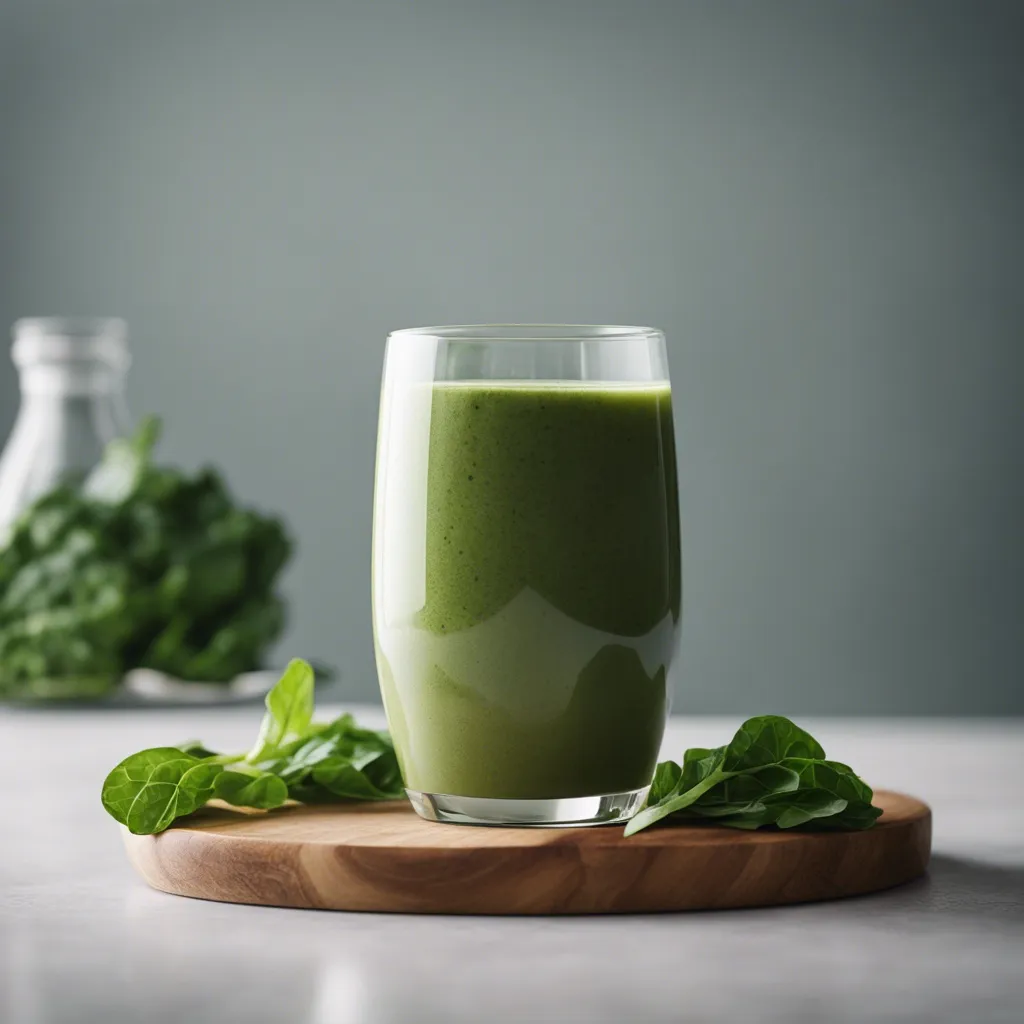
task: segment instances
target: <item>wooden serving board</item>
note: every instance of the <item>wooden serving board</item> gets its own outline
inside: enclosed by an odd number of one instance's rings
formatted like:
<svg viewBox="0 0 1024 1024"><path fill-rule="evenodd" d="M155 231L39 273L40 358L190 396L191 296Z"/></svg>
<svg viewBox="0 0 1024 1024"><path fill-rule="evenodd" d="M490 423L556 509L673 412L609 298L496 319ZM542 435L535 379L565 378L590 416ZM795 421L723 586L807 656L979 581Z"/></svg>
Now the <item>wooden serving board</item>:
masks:
<svg viewBox="0 0 1024 1024"><path fill-rule="evenodd" d="M290 807L263 814L208 808L157 836L124 835L130 860L150 885L165 892L218 901L305 908L424 913L493 914L566 914L666 911L765 906L837 898L883 889L914 879L927 869L931 840L931 812L925 804L909 796L883 791L874 794L884 813L872 830L848 833L749 832L719 827L689 826L656 827L625 839L622 827L568 828L489 828L430 823L417 817L407 803Z"/></svg>

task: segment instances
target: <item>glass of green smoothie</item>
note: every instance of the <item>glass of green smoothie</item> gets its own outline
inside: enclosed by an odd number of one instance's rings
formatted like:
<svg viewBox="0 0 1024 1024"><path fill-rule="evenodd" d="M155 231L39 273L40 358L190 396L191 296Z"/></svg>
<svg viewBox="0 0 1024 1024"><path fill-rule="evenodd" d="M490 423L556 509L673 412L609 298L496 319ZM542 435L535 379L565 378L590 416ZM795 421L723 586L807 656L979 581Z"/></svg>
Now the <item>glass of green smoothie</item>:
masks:
<svg viewBox="0 0 1024 1024"><path fill-rule="evenodd" d="M664 335L650 327L489 325L399 330L388 337L382 387L375 488L372 601L377 664L384 704L410 800L419 814L431 820L482 825L583 825L625 821L639 808L654 774L667 712L667 673L677 645L681 603L680 537L673 419Z"/></svg>

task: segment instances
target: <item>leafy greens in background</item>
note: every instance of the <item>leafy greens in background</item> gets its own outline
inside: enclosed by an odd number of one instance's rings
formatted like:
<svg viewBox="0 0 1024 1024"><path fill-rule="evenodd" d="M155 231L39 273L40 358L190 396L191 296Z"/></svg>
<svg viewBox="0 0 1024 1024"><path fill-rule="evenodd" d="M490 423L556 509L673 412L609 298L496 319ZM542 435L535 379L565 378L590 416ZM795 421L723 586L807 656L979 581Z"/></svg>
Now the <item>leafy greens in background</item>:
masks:
<svg viewBox="0 0 1024 1024"><path fill-rule="evenodd" d="M857 830L870 827L882 811L872 805L873 791L846 765L826 759L824 750L813 737L782 716L762 716L746 720L727 746L711 749L695 748L685 751L682 765L669 761L659 764L644 807L625 826L627 837L666 818L676 823L699 822L748 829L770 826L811 830Z"/></svg>
<svg viewBox="0 0 1024 1024"><path fill-rule="evenodd" d="M193 476L151 463L151 454L159 433L159 421L146 418L133 437L112 441L102 460L80 488L61 487L40 498L19 517L0 552L0 696L75 697L99 695L114 688L126 670L146 666L185 680L221 682L260 667L265 652L284 627L284 605L274 587L293 547L280 521L236 506L218 473L208 468Z"/></svg>
<svg viewBox="0 0 1024 1024"><path fill-rule="evenodd" d="M266 710L256 743L247 754L218 754L194 740L176 747L151 748L128 756L109 773L102 787L102 804L110 814L135 834L155 834L215 798L240 807L270 810L290 799L309 803L395 799L405 795L394 748L387 734L360 728L348 713L328 723L313 723L314 672L306 661L292 660L279 681L266 697Z"/></svg>

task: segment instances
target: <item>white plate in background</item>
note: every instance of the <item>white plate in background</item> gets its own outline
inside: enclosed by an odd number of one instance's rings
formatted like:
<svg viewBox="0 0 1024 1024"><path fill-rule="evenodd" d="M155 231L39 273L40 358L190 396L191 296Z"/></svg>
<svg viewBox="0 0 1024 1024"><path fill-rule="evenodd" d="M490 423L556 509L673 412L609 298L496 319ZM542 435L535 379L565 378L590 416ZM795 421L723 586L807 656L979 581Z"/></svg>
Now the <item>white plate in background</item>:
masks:
<svg viewBox="0 0 1024 1024"><path fill-rule="evenodd" d="M194 682L181 680L156 670L141 668L129 671L124 678L121 693L131 698L131 703L139 704L150 703L191 705L208 704L241 703L261 699L278 680L281 672L272 670L262 670L244 673L227 683Z"/></svg>

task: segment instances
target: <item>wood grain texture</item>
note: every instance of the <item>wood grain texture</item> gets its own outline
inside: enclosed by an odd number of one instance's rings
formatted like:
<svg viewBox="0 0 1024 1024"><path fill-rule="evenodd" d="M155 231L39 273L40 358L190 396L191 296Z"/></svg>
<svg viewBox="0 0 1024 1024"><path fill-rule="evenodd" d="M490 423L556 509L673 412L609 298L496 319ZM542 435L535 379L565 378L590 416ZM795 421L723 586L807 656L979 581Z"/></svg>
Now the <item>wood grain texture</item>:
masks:
<svg viewBox="0 0 1024 1024"><path fill-rule="evenodd" d="M931 812L925 804L909 796L881 791L875 801L885 812L873 829L850 833L747 832L717 827L675 826L649 829L625 840L621 827L547 829L485 828L432 823L419 819L406 803L293 807L263 814L208 808L157 836L124 836L130 860L150 886L166 892L217 901L306 908L423 913L490 914L571 914L664 911L749 907L831 899L884 889L911 880L926 871L931 847Z"/></svg>

